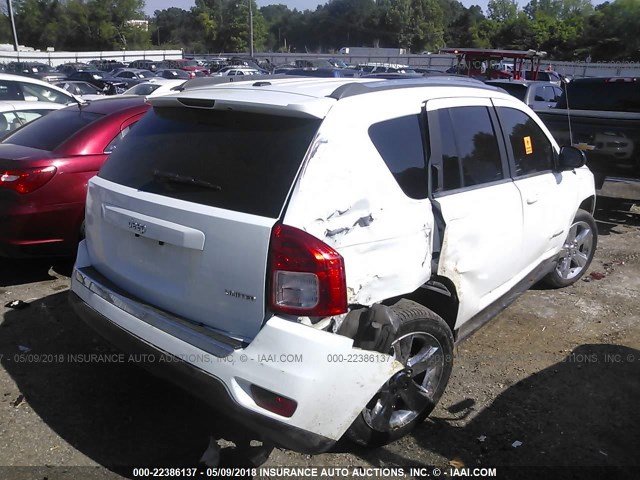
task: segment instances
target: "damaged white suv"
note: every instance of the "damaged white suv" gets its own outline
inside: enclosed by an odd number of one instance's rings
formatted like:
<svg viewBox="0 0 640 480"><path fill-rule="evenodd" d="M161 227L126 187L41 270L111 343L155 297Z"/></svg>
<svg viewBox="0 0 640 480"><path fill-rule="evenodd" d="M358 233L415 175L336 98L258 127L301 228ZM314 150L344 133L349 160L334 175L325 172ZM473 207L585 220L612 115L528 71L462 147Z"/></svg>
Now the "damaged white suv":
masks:
<svg viewBox="0 0 640 480"><path fill-rule="evenodd" d="M454 344L508 305L521 292L542 278L556 288L574 283L588 268L596 247L594 182L581 152L566 146L561 150L535 114L519 100L476 81L443 76L417 79L276 79L203 86L150 100L154 108L138 123L89 184L86 214L86 239L80 244L72 281L71 303L89 324L122 349L153 354L146 366L178 383L257 432L265 441L303 452L323 452L344 435L364 445L381 445L405 435L431 412L446 387L451 371Z"/></svg>

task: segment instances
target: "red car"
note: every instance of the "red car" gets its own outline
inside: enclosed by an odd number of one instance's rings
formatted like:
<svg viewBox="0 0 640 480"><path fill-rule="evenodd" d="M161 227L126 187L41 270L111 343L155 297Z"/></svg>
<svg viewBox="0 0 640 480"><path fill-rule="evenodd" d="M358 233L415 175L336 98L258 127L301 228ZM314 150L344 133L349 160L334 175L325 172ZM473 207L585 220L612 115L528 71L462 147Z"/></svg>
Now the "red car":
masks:
<svg viewBox="0 0 640 480"><path fill-rule="evenodd" d="M113 151L135 122L150 108L142 97L128 97L97 100L85 105L74 105L54 112L27 125L6 137L0 144L0 246L0 256L73 255L79 240L82 236L87 182L99 169L108 156Z"/></svg>
<svg viewBox="0 0 640 480"><path fill-rule="evenodd" d="M205 67L200 66L197 61L193 60L183 59L175 59L173 60L167 60L162 63L162 68L166 68L179 69L187 72L190 76L190 78L194 78L197 76L210 76L210 71Z"/></svg>

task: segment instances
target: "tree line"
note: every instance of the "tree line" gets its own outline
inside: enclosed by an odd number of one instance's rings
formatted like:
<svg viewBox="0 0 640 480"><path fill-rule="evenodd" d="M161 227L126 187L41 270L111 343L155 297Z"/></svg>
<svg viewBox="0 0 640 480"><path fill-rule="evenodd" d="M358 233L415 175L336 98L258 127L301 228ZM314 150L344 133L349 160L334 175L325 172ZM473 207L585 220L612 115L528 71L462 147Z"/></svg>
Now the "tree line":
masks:
<svg viewBox="0 0 640 480"><path fill-rule="evenodd" d="M152 17L144 15L144 0L12 0L19 43L39 49L53 47L57 50L118 50L123 49L180 48L192 53L245 52L249 51L249 22L252 15L255 52L289 52L332 53L344 46L372 46L405 48L416 54L451 47L518 49L534 49L547 51L551 59L606 61L640 61L640 37L635 30L640 26L640 0L614 0L594 7L590 0L532 0L521 9L515 0L489 0L486 13L478 6L465 7L455 0L331 0L313 10L292 10L281 4L258 8L254 0L196 0L190 11L174 7L155 11ZM9 18L0 24L0 42L13 43ZM148 30L131 25L128 20L148 20Z"/></svg>

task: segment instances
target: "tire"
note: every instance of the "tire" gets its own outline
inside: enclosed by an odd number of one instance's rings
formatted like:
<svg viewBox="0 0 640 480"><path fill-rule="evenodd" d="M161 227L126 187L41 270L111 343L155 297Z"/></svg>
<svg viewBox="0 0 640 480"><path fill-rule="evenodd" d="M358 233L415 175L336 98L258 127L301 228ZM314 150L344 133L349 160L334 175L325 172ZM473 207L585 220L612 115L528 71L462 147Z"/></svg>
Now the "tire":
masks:
<svg viewBox="0 0 640 480"><path fill-rule="evenodd" d="M597 228L594 218L587 212L583 210L578 210L570 228L569 233L566 239L556 266L543 280L545 284L553 288L562 288L571 285L580 279L588 269L590 265L596 250L598 237Z"/></svg>
<svg viewBox="0 0 640 480"><path fill-rule="evenodd" d="M452 331L442 318L430 310L412 301L403 299L391 307L401 322L392 345L391 354L402 363L413 367L411 374L407 375L404 370L390 379L368 403L347 431L347 438L360 445L376 447L388 444L406 435L431 413L445 390L452 370L454 341Z"/></svg>

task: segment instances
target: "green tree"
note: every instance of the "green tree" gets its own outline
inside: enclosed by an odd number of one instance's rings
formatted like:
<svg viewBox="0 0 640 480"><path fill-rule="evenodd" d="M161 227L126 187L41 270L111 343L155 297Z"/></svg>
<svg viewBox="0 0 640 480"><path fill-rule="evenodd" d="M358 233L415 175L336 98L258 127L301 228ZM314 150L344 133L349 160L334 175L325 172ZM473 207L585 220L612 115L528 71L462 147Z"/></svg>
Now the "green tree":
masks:
<svg viewBox="0 0 640 480"><path fill-rule="evenodd" d="M215 44L218 51L248 52L250 43L250 14L248 1L251 2L253 14L253 32L254 50L258 52L264 50L268 34L266 24L254 0L245 0L238 3L232 0L226 2L222 16L223 22L221 22Z"/></svg>
<svg viewBox="0 0 640 480"><path fill-rule="evenodd" d="M516 20L518 13L518 5L516 0L488 0L488 17L493 20L501 22L504 22Z"/></svg>

